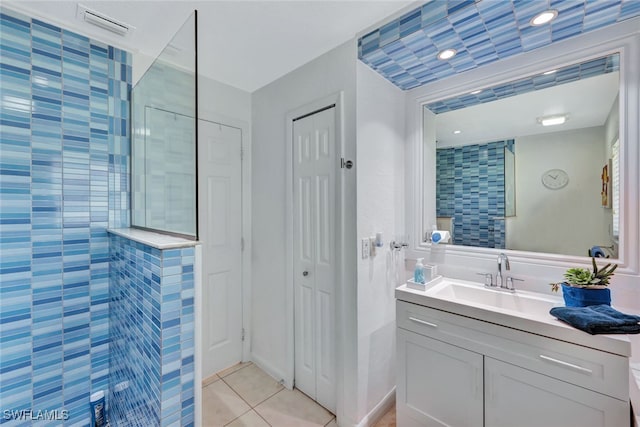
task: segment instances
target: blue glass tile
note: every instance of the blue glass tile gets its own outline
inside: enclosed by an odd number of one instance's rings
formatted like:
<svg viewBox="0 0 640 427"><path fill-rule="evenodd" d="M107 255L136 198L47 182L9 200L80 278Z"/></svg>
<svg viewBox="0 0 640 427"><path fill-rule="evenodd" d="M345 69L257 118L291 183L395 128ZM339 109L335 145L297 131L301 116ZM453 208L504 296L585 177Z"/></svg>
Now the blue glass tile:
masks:
<svg viewBox="0 0 640 427"><path fill-rule="evenodd" d="M0 343L11 341L12 350L8 353L3 349L3 369L13 373L29 369L14 386L24 385L27 399L2 399L10 408L23 402L25 406L51 404L70 409L72 425L88 424L88 396L93 387L109 391L108 277L108 240L105 231L109 210L113 209L108 200L109 177L108 171L107 118L115 112L109 111L109 102L118 104L118 120L128 113L127 92L122 99L108 92L109 82L117 78L108 74L107 46L39 20L34 20L1 8L0 49L3 59L0 69L3 82L3 96L13 98L13 104L3 103L1 118L4 122L2 142L3 161L0 165L0 293L0 320L3 324L3 336ZM125 60L124 73L120 73L126 87L130 86L130 55L118 49L118 60ZM128 164L128 151L121 151L115 159L120 164ZM126 169L119 167L117 176L127 182ZM87 154L95 144L96 156ZM64 332L58 330L61 320L64 324ZM5 353L10 355L10 362L5 364ZM7 376L2 376L4 393ZM103 200L96 198L103 191Z"/></svg>
<svg viewBox="0 0 640 427"><path fill-rule="evenodd" d="M422 27L421 11L422 10L418 9L400 18L399 23L400 37L404 37L408 35L413 33L418 30Z"/></svg>
<svg viewBox="0 0 640 427"><path fill-rule="evenodd" d="M17 27L22 27L26 31L28 31L30 27L30 23L25 19L21 19L15 16L16 14L8 10L2 9L2 11L0 14L0 18L3 26L8 25L14 25Z"/></svg>
<svg viewBox="0 0 640 427"><path fill-rule="evenodd" d="M358 40L359 58L400 88L405 90L475 68L479 66L541 47L631 18L640 16L640 2L633 0L600 0L596 1L574 0L534 1L470 1L461 0L437 1L427 3L419 8L385 24L380 30L375 30ZM450 47L468 52L468 57L451 61L452 65L443 65L434 57L437 51ZM551 24L534 28L530 24L531 18L546 8L556 8L559 12L558 18ZM413 23L420 16L421 29ZM386 49L387 45L393 45L393 49Z"/></svg>
<svg viewBox="0 0 640 427"><path fill-rule="evenodd" d="M446 17L447 15L447 2L445 1L432 0L432 1L426 3L421 9L422 28L423 28Z"/></svg>
<svg viewBox="0 0 640 427"><path fill-rule="evenodd" d="M639 16L640 14L640 2L633 0L623 0L618 18L618 22L621 21Z"/></svg>

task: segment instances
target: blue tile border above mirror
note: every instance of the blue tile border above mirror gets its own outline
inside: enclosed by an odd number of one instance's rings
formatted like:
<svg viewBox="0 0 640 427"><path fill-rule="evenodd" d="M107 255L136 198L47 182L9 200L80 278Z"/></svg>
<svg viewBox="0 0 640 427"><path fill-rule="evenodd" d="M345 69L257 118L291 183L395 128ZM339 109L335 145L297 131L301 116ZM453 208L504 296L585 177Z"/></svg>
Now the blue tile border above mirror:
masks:
<svg viewBox="0 0 640 427"><path fill-rule="evenodd" d="M569 1L564 0L509 1L433 0L365 35L358 40L358 58L403 90L407 90L508 57L629 19L640 16L640 1L634 0ZM532 27L529 22L535 15L547 9L558 10L558 18L547 25ZM457 49L457 55L447 62L436 59L437 52L447 48Z"/></svg>
<svg viewBox="0 0 640 427"><path fill-rule="evenodd" d="M443 113L490 102L571 82L617 71L619 70L619 54L615 54L599 58L557 69L552 72L525 78L489 88L482 89L479 93L469 93L428 104L424 107L436 114Z"/></svg>

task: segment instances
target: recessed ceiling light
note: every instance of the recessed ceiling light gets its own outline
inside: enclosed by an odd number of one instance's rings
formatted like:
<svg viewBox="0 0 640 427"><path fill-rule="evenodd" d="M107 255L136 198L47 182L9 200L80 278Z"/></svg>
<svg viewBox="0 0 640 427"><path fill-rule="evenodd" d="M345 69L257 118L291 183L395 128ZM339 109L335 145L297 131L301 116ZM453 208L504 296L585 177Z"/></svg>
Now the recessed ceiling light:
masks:
<svg viewBox="0 0 640 427"><path fill-rule="evenodd" d="M550 22L555 19L558 15L558 10L548 10L535 15L530 21L531 26L538 26L543 25Z"/></svg>
<svg viewBox="0 0 640 427"><path fill-rule="evenodd" d="M437 58L440 60L445 60L453 58L457 53L458 52L454 49L449 48L451 49L445 49L441 51L437 54Z"/></svg>
<svg viewBox="0 0 640 427"><path fill-rule="evenodd" d="M560 115L556 115L550 116L540 117L537 119L538 123L542 125L543 126L551 126L564 124L568 118L568 115L564 114Z"/></svg>
<svg viewBox="0 0 640 427"><path fill-rule="evenodd" d="M557 71L555 68L554 70L550 70L543 73L543 75L549 75L557 72Z"/></svg>
<svg viewBox="0 0 640 427"><path fill-rule="evenodd" d="M462 132L459 130L455 130L454 129L453 134L459 134Z"/></svg>

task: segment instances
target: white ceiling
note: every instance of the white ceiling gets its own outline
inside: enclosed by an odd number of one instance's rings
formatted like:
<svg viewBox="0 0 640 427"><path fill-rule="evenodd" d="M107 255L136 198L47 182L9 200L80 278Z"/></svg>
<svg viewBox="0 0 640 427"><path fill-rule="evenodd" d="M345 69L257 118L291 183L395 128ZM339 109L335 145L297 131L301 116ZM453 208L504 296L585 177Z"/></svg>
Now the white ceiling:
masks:
<svg viewBox="0 0 640 427"><path fill-rule="evenodd" d="M619 84L619 72L613 72L552 87L440 114L436 115L438 148L490 142L513 138L517 136L523 136L565 131L604 125L618 92ZM569 118L564 125L543 127L537 123L537 117L568 113ZM460 130L461 134L453 134L453 130Z"/></svg>
<svg viewBox="0 0 640 427"><path fill-rule="evenodd" d="M50 1L15 0L2 2L10 7L28 12L32 15L99 40L153 57L157 56L193 11L198 9L199 27L199 69L201 74L232 86L251 92L275 80L283 75L352 38L358 33L413 3L405 0L371 1L360 0L322 1L291 0L287 1L120 1L113 0ZM76 18L77 3L137 28L124 39L105 30L83 22ZM141 71L137 69L134 75L140 75Z"/></svg>

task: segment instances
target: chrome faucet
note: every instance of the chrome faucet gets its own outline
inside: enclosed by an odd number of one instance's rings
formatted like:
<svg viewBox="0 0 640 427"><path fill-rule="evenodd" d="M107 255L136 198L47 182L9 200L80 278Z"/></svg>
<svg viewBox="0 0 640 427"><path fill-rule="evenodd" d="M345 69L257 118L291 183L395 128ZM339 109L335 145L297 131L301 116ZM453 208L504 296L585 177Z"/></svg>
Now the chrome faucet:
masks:
<svg viewBox="0 0 640 427"><path fill-rule="evenodd" d="M504 259L505 265L506 272L510 270L510 265L509 260L506 254L502 253L500 253L497 258L498 270L496 277L496 286L503 288L505 287L502 274L502 263Z"/></svg>

